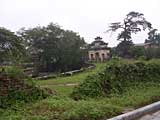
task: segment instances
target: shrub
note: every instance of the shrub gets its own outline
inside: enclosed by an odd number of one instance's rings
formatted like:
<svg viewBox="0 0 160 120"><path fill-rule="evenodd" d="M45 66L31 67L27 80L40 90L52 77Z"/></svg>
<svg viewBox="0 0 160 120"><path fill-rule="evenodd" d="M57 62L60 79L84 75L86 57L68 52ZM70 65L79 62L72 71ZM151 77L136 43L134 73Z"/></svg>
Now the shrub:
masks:
<svg viewBox="0 0 160 120"><path fill-rule="evenodd" d="M23 70L18 67L14 66L6 66L8 67L4 67L4 71L8 76L9 77L19 79L24 79L25 76L24 75Z"/></svg>
<svg viewBox="0 0 160 120"><path fill-rule="evenodd" d="M95 75L84 80L84 82L80 84L77 88L75 88L72 94L73 98L77 99L78 98L82 98L87 96L90 97L95 97L105 95L107 96L111 94L112 93L116 93L120 94L126 91L130 87L135 86L142 82L160 82L159 80L160 76L160 62L155 60L149 61L150 62L142 61L132 61L132 62L121 60L115 60L108 62L108 63L103 71L98 73Z"/></svg>
<svg viewBox="0 0 160 120"><path fill-rule="evenodd" d="M77 88L76 86L71 96L74 96L75 99L79 99L83 97L90 97L97 96L95 97L103 96L104 94L104 93L101 86L101 82L98 75L91 75L93 76L88 76L83 83L81 83ZM83 95L83 96L80 95L84 94Z"/></svg>
<svg viewBox="0 0 160 120"><path fill-rule="evenodd" d="M49 96L49 94L44 91L45 90L40 89L37 87L33 87L33 88L25 90L18 91L16 90L10 90L8 95L6 96L1 96L0 99L0 108L6 108L10 107L15 104L21 104L29 102L32 102L36 100L43 99Z"/></svg>

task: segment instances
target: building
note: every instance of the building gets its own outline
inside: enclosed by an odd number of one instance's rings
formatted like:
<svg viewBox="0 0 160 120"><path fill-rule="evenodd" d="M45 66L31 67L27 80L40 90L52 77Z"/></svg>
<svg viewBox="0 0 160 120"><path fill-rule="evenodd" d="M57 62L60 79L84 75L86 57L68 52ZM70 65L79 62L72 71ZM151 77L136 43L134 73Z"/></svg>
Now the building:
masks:
<svg viewBox="0 0 160 120"><path fill-rule="evenodd" d="M159 48L159 45L154 43L141 43L133 45L136 47L144 47L145 49L152 48Z"/></svg>
<svg viewBox="0 0 160 120"><path fill-rule="evenodd" d="M104 40L103 42L101 37L97 37L96 36L95 41L92 42L89 46L88 54L89 60L90 61L101 61L101 62L106 60L110 58L110 48L108 47L108 43L105 43Z"/></svg>

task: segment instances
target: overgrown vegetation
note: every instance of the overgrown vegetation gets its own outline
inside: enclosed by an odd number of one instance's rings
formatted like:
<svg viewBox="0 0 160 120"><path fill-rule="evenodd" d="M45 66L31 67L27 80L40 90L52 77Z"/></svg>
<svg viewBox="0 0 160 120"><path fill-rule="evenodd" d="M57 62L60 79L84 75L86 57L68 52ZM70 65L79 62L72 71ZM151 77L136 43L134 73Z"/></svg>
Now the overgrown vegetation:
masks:
<svg viewBox="0 0 160 120"><path fill-rule="evenodd" d="M115 61L111 61L106 65L104 70L94 75L90 76L87 77L84 82L77 87L73 92L72 96L76 99L87 96L87 97L91 97L108 96L113 93L116 93L121 94L134 86L136 86L142 83L147 84L145 83L150 83L154 82L155 83L159 83L160 73L160 61L158 60L154 60L146 62L146 61L131 61L113 60Z"/></svg>
<svg viewBox="0 0 160 120"><path fill-rule="evenodd" d="M126 69L125 65L132 65L141 63L136 61L121 60L115 57L115 60L111 62L107 62L105 67L105 63L101 63L97 64L98 66L98 70L97 68L91 71L87 71L68 77L62 77L54 79L39 81L38 84L42 87L50 87L54 90L55 89L58 95L49 97L43 100L36 101L31 103L20 104L16 103L9 108L4 110L5 109L0 109L0 119L9 120L19 120L23 119L30 120L103 120L114 116L122 113L126 108L130 108L134 109L154 102L160 99L160 94L159 96L160 91L159 87L160 87L154 76L152 81L144 80L144 82L140 82L137 79L136 82L129 84L125 81L123 87L125 88L121 92L117 92L114 88L107 97L105 92L99 93L99 91L104 89L98 89L96 95L100 96L96 98L93 92L88 98L88 93L97 86L94 84L99 84L103 79L98 80L98 79L94 77L94 80L90 79L92 77L86 77L89 75L93 75L98 77L101 75L100 73L104 72L107 66L114 66L118 65L120 68L124 68ZM84 90L87 95L81 94L81 99L83 95L83 99L75 100L69 97L73 89L73 86L57 86L63 83L72 83L76 80L76 83L87 83L82 81L86 78L88 82L86 85ZM155 65L159 64L159 61L153 60L148 62L141 62L144 64L148 66L148 65L158 68ZM115 66L114 71L110 72L113 74L116 71ZM120 71L119 72L124 73L125 70ZM117 88L115 83L113 87ZM132 74L136 74L134 71ZM130 81L134 82L131 79ZM139 69L142 70L144 69ZM93 88L92 86L93 83Z"/></svg>
<svg viewBox="0 0 160 120"><path fill-rule="evenodd" d="M23 74L23 72L20 68L16 67L13 67L9 66L11 67L2 68L3 71L2 72L0 75L0 80L1 78L0 85L0 91L1 93L2 91L0 98L0 108L6 108L10 107L16 103L21 104L19 103L23 103L32 102L38 100L43 99L49 96L50 93L51 95L51 91L49 94L49 90L45 89L41 89L37 86L36 85L31 78L27 77ZM6 94L2 94L3 93L5 93Z"/></svg>
<svg viewBox="0 0 160 120"><path fill-rule="evenodd" d="M105 103L105 101L98 101L92 100L84 101L86 100L78 101L74 101L73 99L67 98L56 97L52 97L47 99L36 103L31 106L27 107L21 111L10 111L4 112L2 113L0 118L6 119L15 119L13 118L19 119L34 120L34 119L39 120L95 120L103 118L106 116L112 116L117 114L115 113L120 113L121 109L122 108L115 105Z"/></svg>
<svg viewBox="0 0 160 120"><path fill-rule="evenodd" d="M9 119L16 120L26 119L27 120L103 120L112 117L121 113L126 108L132 108L132 109L140 107L154 102L160 99L159 92L160 92L159 85L152 83L154 84L144 84L142 87L141 85L137 86L131 88L127 91L120 95L115 94L108 98L104 97L102 97L95 99L80 100L76 101L68 97L62 97L56 96L54 97L50 97L44 100L34 103L31 104L27 104L23 106L17 106L19 105L12 106L12 109L4 110L6 111L1 111L0 115L0 119L4 119L9 120Z"/></svg>

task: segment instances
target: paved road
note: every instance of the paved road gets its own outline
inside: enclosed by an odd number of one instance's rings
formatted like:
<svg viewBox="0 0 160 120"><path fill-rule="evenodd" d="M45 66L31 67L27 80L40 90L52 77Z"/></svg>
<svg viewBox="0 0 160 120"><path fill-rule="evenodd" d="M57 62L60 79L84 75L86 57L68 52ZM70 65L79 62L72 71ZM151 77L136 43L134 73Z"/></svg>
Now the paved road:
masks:
<svg viewBox="0 0 160 120"><path fill-rule="evenodd" d="M148 114L144 116L137 120L160 120L160 110L156 112L151 114Z"/></svg>

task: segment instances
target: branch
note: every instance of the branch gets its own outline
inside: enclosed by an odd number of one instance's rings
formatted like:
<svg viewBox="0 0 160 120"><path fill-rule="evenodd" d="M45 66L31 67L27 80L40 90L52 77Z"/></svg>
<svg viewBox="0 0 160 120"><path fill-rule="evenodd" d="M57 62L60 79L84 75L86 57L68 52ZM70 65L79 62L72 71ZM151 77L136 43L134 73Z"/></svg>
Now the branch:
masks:
<svg viewBox="0 0 160 120"><path fill-rule="evenodd" d="M123 25L121 25L121 22L117 22L115 23L111 23L109 27L110 29L109 28L106 32L114 31L112 32L114 32L118 29L123 28Z"/></svg>

